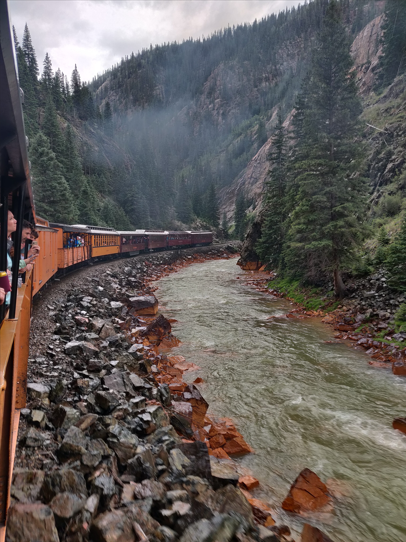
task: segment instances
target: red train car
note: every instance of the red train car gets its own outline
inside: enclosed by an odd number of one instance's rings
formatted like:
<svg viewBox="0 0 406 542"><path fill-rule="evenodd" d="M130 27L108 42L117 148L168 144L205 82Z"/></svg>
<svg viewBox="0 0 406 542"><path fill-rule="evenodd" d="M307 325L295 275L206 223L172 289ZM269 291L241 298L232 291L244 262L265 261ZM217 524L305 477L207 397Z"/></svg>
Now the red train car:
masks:
<svg viewBox="0 0 406 542"><path fill-rule="evenodd" d="M201 231L195 232L191 231L193 232L187 232L191 234L191 244L197 246L210 245L213 241L213 233L209 231Z"/></svg>
<svg viewBox="0 0 406 542"><path fill-rule="evenodd" d="M192 244L191 232L179 231L168 231L168 242L167 244L168 248L173 248L189 246Z"/></svg>
<svg viewBox="0 0 406 542"><path fill-rule="evenodd" d="M145 235L145 230L137 230L133 231L117 231L120 236L120 253L124 254L128 254L130 256L135 255L147 248L147 239Z"/></svg>
<svg viewBox="0 0 406 542"><path fill-rule="evenodd" d="M168 231L145 231L145 235L147 239L147 248L150 250L163 249L167 248L168 244Z"/></svg>

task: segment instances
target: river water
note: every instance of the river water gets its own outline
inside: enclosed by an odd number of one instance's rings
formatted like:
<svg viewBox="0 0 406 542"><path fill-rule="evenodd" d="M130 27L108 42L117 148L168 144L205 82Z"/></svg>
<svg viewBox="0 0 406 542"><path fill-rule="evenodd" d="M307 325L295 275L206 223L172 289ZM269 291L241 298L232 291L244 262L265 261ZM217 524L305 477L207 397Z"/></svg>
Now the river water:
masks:
<svg viewBox="0 0 406 542"><path fill-rule="evenodd" d="M279 507L293 481L303 468L309 468L335 487L334 513L310 516L305 520L320 528L336 542L406 542L406 436L391 428L392 418L406 415L406 379L393 376L390 371L371 367L365 354L342 344L327 344L332 338L331 328L313 319L297 320L281 318L292 307L286 300L274 299L245 286L242 280L248 274L237 268L235 259L195 264L160 280L158 295L165 316L179 320L173 327L173 332L183 343L171 353L182 355L201 369L185 376L183 380L191 382L199 375L206 382L198 387L210 405L209 414L231 417L255 453L237 460L247 466L261 482L261 489L255 494L275 506L277 519L289 525L295 533L300 532L302 519L281 511ZM273 320L266 320L271 315L282 316Z"/></svg>

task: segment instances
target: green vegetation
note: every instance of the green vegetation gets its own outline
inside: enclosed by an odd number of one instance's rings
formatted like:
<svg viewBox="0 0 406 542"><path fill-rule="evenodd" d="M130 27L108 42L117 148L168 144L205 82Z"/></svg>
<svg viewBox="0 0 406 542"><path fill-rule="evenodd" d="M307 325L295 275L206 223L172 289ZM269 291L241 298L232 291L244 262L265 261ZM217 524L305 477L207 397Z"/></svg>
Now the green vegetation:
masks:
<svg viewBox="0 0 406 542"><path fill-rule="evenodd" d="M395 314L395 321L396 331L399 332L406 332L406 304L404 303L399 306L399 308Z"/></svg>
<svg viewBox="0 0 406 542"><path fill-rule="evenodd" d="M327 312L330 312L336 309L340 303L339 301L333 301L333 291L326 295L325 294L322 288L308 287L304 287L299 280L295 280L288 278L277 278L268 283L268 287L277 290L296 303L308 310L316 311L321 309Z"/></svg>

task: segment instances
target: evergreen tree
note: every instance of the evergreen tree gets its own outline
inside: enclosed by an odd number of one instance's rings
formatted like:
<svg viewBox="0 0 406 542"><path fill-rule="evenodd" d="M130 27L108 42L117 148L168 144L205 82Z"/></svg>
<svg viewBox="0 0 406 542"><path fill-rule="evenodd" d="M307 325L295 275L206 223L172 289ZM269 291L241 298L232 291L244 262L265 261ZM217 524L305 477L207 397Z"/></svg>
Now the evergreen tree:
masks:
<svg viewBox="0 0 406 542"><path fill-rule="evenodd" d="M394 241L389 247L388 254L385 265L389 272L389 278L388 282L389 286L397 290L406 292L406 219L404 218L402 222L401 229Z"/></svg>
<svg viewBox="0 0 406 542"><path fill-rule="evenodd" d="M77 193L81 186L85 181L80 157L78 153L74 133L70 125L68 123L65 133L63 149L60 157L60 161L63 166L64 175L73 193Z"/></svg>
<svg viewBox="0 0 406 542"><path fill-rule="evenodd" d="M27 66L33 82L37 83L39 75L39 71L35 51L33 46L29 29L26 23L24 31L22 48Z"/></svg>
<svg viewBox="0 0 406 542"><path fill-rule="evenodd" d="M229 236L228 231L228 226L226 213L224 211L222 218L221 228L222 228L224 239L228 239Z"/></svg>
<svg viewBox="0 0 406 542"><path fill-rule="evenodd" d="M107 135L112 136L113 131L112 122L112 111L111 106L109 101L107 101L104 107L103 112L104 130Z"/></svg>
<svg viewBox="0 0 406 542"><path fill-rule="evenodd" d="M264 218L261 230L261 236L255 248L261 262L276 268L280 267L282 253L285 240L285 232L288 209L288 205L286 200L287 186L287 157L286 136L280 111L275 134L272 139L272 144L268 158L271 166L267 183L264 208Z"/></svg>
<svg viewBox="0 0 406 542"><path fill-rule="evenodd" d="M377 87L382 88L392 83L396 76L400 75L406 72L406 3L402 0L387 0L385 8L385 14L383 28L383 42L382 55L380 58L380 71L377 80Z"/></svg>
<svg viewBox="0 0 406 542"><path fill-rule="evenodd" d="M388 246L390 242L390 239L384 227L381 227L379 231L378 238L378 245L375 257L375 264L379 265L385 262L388 254Z"/></svg>
<svg viewBox="0 0 406 542"><path fill-rule="evenodd" d="M49 96L46 104L42 126L42 130L43 134L47 137L50 143L51 149L56 155L58 160L62 162L62 158L64 151L64 142L63 137L60 126L58 120L57 113L52 98Z"/></svg>
<svg viewBox="0 0 406 542"><path fill-rule="evenodd" d="M243 240L245 234L247 222L246 217L246 211L247 205L246 200L244 194L240 191L237 196L236 200L234 218L235 227L234 230L234 234L237 239Z"/></svg>
<svg viewBox="0 0 406 542"><path fill-rule="evenodd" d="M207 205L206 212L207 219L215 228L219 227L220 221L220 214L218 200L216 192L215 185L212 183L210 186L207 199Z"/></svg>
<svg viewBox="0 0 406 542"><path fill-rule="evenodd" d="M16 54L17 56L18 51L20 47L20 46L17 35L16 30L13 24L12 31L13 29L13 33L14 45Z"/></svg>
<svg viewBox="0 0 406 542"><path fill-rule="evenodd" d="M37 210L40 215L51 221L71 224L77 221L78 213L74 203L72 194L66 181L61 172L61 168L46 136L40 132L34 139L30 148L30 157L32 165L33 183L33 188Z"/></svg>
<svg viewBox="0 0 406 542"><path fill-rule="evenodd" d="M177 201L176 210L177 217L179 221L185 224L190 224L192 220L192 203L191 199L186 182L184 178L182 178L179 189Z"/></svg>
<svg viewBox="0 0 406 542"><path fill-rule="evenodd" d="M268 138L265 123L263 119L261 118L258 123L257 134L257 139L258 149L259 149L267 142Z"/></svg>
<svg viewBox="0 0 406 542"><path fill-rule="evenodd" d="M92 225L98 225L100 221L97 210L97 193L90 184L84 176L80 186L80 196L78 199L78 205L79 217L80 223Z"/></svg>
<svg viewBox="0 0 406 542"><path fill-rule="evenodd" d="M54 76L52 67L52 63L48 53L46 53L45 58L43 64L43 71L41 79L41 82L44 90L47 95L51 93L53 86L54 80Z"/></svg>
<svg viewBox="0 0 406 542"><path fill-rule="evenodd" d="M75 67L72 73L71 82L71 87L72 103L75 110L78 115L81 108L81 93L82 87L80 75L75 63Z"/></svg>
<svg viewBox="0 0 406 542"><path fill-rule="evenodd" d="M16 47L16 54L18 67L19 83L24 92L24 119L27 136L31 138L38 132L38 100L36 84L37 85L36 78L33 78L29 70L24 52L21 46L19 45L16 33L14 33L14 39Z"/></svg>
<svg viewBox="0 0 406 542"><path fill-rule="evenodd" d="M304 279L316 282L329 273L333 274L335 293L341 297L346 293L341 277L341 270L352 262L355 249L362 242L366 188L365 181L359 173L362 166L363 149L357 141L360 131L358 118L361 112L350 51L350 42L340 19L339 7L336 0L330 0L317 45L313 53L311 69L303 90L300 130L296 145L293 166L293 174L296 178L297 188L296 206L292 214L288 241L284 254L288 270L293 274L300 274Z"/></svg>
<svg viewBox="0 0 406 542"><path fill-rule="evenodd" d="M55 74L54 78L52 82L52 91L51 89L53 101L57 110L62 112L64 108L64 100L66 101L65 93L65 89L63 83L63 75L60 69L58 69Z"/></svg>

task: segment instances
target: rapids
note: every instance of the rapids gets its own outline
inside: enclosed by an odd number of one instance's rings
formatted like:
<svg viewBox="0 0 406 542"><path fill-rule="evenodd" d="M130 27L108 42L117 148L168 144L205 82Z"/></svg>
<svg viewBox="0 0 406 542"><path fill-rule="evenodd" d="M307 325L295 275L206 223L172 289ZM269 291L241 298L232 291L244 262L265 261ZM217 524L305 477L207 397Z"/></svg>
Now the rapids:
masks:
<svg viewBox="0 0 406 542"><path fill-rule="evenodd" d="M250 468L262 485L253 495L268 501L276 510L277 523L285 522L297 534L305 520L319 527L336 542L405 542L406 535L406 436L391 428L393 418L406 415L406 379L394 376L388 371L371 367L367 355L342 344L327 344L332 338L332 329L315 319L300 320L279 318L267 320L270 315L281 316L292 308L289 302L259 293L243 284L244 275L233 258L193 265L160 280L158 294L165 316L179 320L173 327L173 332L183 343L171 353L182 355L202 369L184 375L184 381L191 382L199 375L206 382L198 387L210 405L209 414L232 417L239 430L256 452L236 461ZM315 514L305 519L283 512L280 505L297 475L305 467L312 469L335 491L334 512L329 514Z"/></svg>

